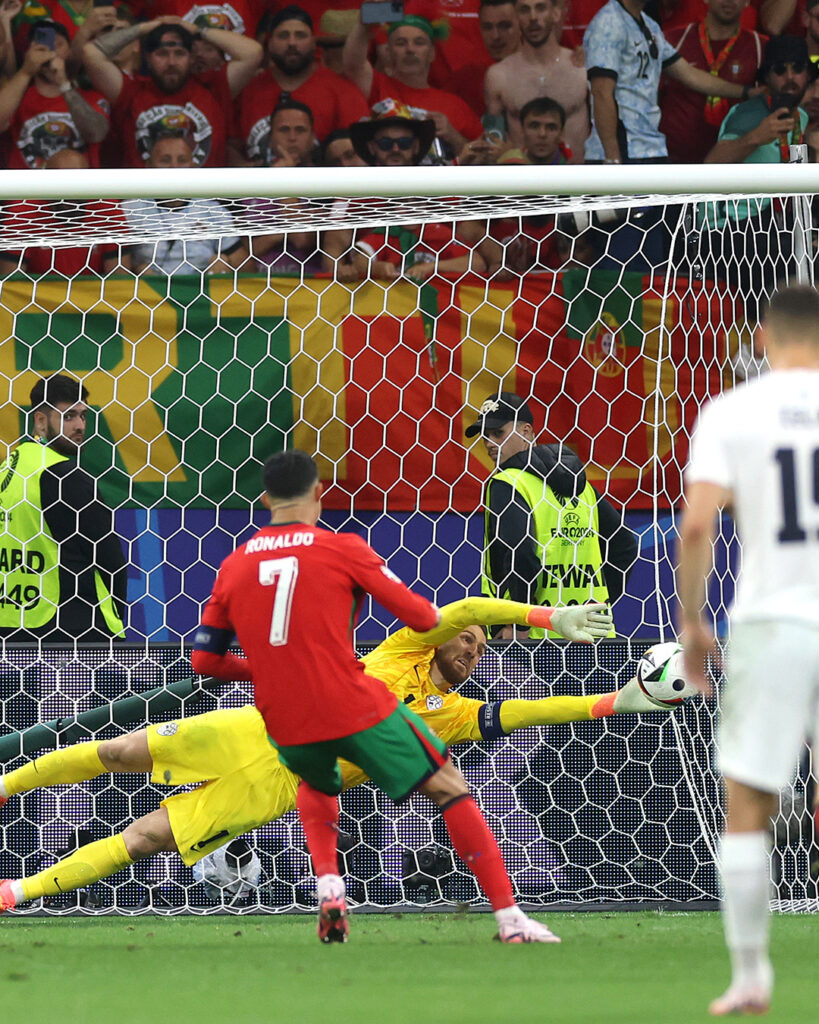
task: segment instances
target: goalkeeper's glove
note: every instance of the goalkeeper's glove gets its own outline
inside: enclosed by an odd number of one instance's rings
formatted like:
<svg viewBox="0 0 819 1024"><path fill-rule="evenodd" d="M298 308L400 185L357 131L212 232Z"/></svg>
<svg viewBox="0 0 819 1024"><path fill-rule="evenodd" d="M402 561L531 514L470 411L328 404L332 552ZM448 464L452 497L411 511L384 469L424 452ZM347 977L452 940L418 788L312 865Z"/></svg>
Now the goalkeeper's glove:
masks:
<svg viewBox="0 0 819 1024"><path fill-rule="evenodd" d="M606 604L600 603L557 608L533 608L527 618L528 625L552 629L571 641L592 642L609 634L613 628L613 616L611 610Z"/></svg>

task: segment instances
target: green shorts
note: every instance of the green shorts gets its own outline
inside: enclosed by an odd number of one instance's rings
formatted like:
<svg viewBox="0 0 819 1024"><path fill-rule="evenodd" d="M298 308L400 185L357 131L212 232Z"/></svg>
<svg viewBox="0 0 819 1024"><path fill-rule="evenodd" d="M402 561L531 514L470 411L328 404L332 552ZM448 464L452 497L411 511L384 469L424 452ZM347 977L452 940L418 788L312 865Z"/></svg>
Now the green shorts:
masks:
<svg viewBox="0 0 819 1024"><path fill-rule="evenodd" d="M308 744L277 747L281 762L319 791L332 795L341 793L342 777L337 758L344 758L365 771L375 784L396 802L406 798L436 772L448 759L447 747L418 716L401 703L391 714L370 728L341 738Z"/></svg>

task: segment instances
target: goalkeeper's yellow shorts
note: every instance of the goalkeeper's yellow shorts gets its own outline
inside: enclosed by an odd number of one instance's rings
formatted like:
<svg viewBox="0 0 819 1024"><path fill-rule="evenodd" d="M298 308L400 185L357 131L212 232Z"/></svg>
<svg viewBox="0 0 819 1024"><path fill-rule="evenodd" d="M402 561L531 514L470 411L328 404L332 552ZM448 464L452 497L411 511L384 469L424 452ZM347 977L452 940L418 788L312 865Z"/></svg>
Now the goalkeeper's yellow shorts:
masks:
<svg viewBox="0 0 819 1024"><path fill-rule="evenodd" d="M237 837L294 809L299 779L280 763L275 748L269 743L263 719L254 706L239 709L221 710L149 727L147 731L148 743L153 762L152 781L164 785L203 784L190 791L172 795L161 803L169 813L170 824L180 855L185 864L192 865L209 852Z"/></svg>

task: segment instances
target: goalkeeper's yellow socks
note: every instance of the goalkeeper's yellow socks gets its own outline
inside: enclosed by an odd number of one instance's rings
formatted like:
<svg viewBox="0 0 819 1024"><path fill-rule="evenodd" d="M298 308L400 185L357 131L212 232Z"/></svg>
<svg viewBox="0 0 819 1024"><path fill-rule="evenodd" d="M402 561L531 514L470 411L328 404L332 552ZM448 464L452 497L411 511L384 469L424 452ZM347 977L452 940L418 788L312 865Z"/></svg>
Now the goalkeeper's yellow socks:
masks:
<svg viewBox="0 0 819 1024"><path fill-rule="evenodd" d="M95 778L107 771L99 757L98 751L101 741L92 741L50 752L0 777L0 796L5 798L39 788L59 784L79 782Z"/></svg>
<svg viewBox="0 0 819 1024"><path fill-rule="evenodd" d="M128 852L121 834L88 844L45 870L12 884L13 889L19 886L19 894L14 892L20 902L70 891L81 888L108 876L134 863Z"/></svg>

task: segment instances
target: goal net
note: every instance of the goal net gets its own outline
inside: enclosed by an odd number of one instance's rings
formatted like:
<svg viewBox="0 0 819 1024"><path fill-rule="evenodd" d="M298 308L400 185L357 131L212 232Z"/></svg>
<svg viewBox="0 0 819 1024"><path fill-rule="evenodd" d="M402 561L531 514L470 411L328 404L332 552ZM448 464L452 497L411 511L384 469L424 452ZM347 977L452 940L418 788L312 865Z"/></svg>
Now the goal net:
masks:
<svg viewBox="0 0 819 1024"><path fill-rule="evenodd" d="M340 171L200 170L183 178L155 171L0 173L0 387L0 443L12 448L32 431L29 392L38 378L60 370L84 381L92 413L79 462L96 479L128 558L128 612L125 639L102 645L5 644L0 681L0 767L8 770L43 748L250 700L248 688L227 685L157 701L152 692L190 677L187 648L221 559L265 521L257 502L263 458L287 444L315 453L326 488L324 524L364 535L407 583L441 604L479 593L485 528L481 493L492 466L481 443L464 435L487 397L503 389L527 399L539 442L565 441L639 540L639 551L614 609L617 637L591 647L552 642L494 643L462 693L485 700L608 692L626 682L649 644L674 637L674 547L690 429L706 399L765 369L756 334L764 301L781 280L814 280L813 166L680 168L426 168ZM502 846L519 899L535 904L709 902L717 899L716 842L723 816L710 747L716 705L696 698L678 710L520 731L503 740L462 746L454 752ZM366 785L342 797L341 846L353 901L371 907L481 903L471 876L448 849L438 818L420 798L396 807ZM297 819L292 813L250 835L255 875L248 892L219 891L171 855L151 859L79 895L86 910L198 912L313 908L311 873ZM107 777L12 800L0 812L0 878L30 874L79 841L101 838L154 808L167 792L140 777ZM772 875L781 907L814 907L811 764L808 750L776 817ZM708 600L723 638L740 546L727 519L715 547L717 569ZM382 608L369 605L356 636L361 651L370 649L398 626ZM127 723L112 724L108 704L129 695L138 697ZM22 911L71 912L78 899L62 896Z"/></svg>

